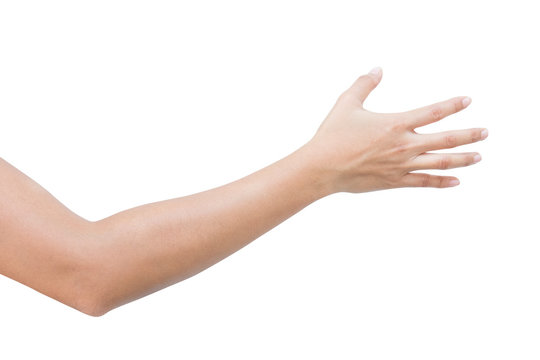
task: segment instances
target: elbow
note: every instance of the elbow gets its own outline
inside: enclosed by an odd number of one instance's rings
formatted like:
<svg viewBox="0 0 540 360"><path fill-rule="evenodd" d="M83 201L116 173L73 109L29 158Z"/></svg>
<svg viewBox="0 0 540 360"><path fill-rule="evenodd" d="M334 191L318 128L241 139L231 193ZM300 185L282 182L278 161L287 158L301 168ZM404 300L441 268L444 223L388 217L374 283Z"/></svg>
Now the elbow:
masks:
<svg viewBox="0 0 540 360"><path fill-rule="evenodd" d="M104 315L110 311L106 307L102 301L94 296L86 296L79 299L76 304L72 307L84 314L93 317L100 317Z"/></svg>
<svg viewBox="0 0 540 360"><path fill-rule="evenodd" d="M73 292L76 294L73 300L72 307L82 313L92 317L100 317L104 315L114 308L108 294L112 293L112 288L108 288L105 279L99 274L102 273L94 268L93 270L86 268L86 270L81 272L77 286L77 291Z"/></svg>
<svg viewBox="0 0 540 360"><path fill-rule="evenodd" d="M78 310L80 311L86 315L93 317L100 317L106 314L109 311L104 310L103 308L97 307L89 307L91 308L86 308Z"/></svg>
<svg viewBox="0 0 540 360"><path fill-rule="evenodd" d="M99 259L103 257L103 249L95 245L101 242L96 234L94 223L91 223L86 241L80 243L85 245L80 247L74 260L76 264L73 268L76 268L74 280L76 280L71 282L74 288L72 292L72 301L69 305L76 310L86 315L93 317L101 317L112 310L107 294L110 294L112 289L107 287L110 283L104 273L106 267Z"/></svg>
<svg viewBox="0 0 540 360"><path fill-rule="evenodd" d="M102 297L99 292L94 290L96 288L92 286L79 284L76 290L72 292L72 296L69 301L64 302L65 304L78 311L86 315L93 317L101 317L111 310L106 306L103 295Z"/></svg>
<svg viewBox="0 0 540 360"><path fill-rule="evenodd" d="M109 310L105 304L104 298L95 289L97 288L87 279L91 276L87 273L83 276L70 277L69 282L63 282L62 284L58 284L54 291L40 291L50 297L79 312L92 317L100 317L106 314Z"/></svg>
<svg viewBox="0 0 540 360"><path fill-rule="evenodd" d="M92 250L87 249L84 256L78 256L76 262L75 268L69 281L69 285L64 293L65 304L78 311L86 315L93 317L101 317L112 309L108 306L106 297L107 291L104 279L100 270L100 265L96 263L96 257Z"/></svg>
<svg viewBox="0 0 540 360"><path fill-rule="evenodd" d="M62 291L62 298L67 300L65 304L86 315L93 317L101 317L116 308L136 298L132 291L129 291L129 286L125 285L125 280L134 277L122 265L118 258L118 250L111 248L107 232L93 223L85 229L84 235L77 242L76 250L71 252L71 256L64 256L63 258L69 259L69 275L64 283L65 287Z"/></svg>

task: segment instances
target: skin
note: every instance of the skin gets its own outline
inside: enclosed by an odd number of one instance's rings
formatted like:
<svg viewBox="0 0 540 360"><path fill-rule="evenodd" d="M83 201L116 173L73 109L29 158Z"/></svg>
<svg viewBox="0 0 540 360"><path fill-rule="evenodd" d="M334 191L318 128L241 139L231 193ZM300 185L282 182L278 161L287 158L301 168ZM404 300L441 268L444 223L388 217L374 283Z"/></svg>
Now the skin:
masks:
<svg viewBox="0 0 540 360"><path fill-rule="evenodd" d="M372 72L359 77L339 98L313 137L293 153L254 173L222 186L191 195L143 205L120 212L98 221L89 221L72 212L38 184L4 160L0 161L0 273L88 315L101 316L113 309L193 276L237 251L318 199L340 192L357 193L404 187L426 187L445 188L455 186L458 178L411 171L431 169L449 169L474 164L476 152L436 154L431 151L456 147L486 139L488 130L481 128L455 130L431 134L417 134L414 129L440 120L465 108L471 102L468 97L460 96L402 113L375 113L364 109L363 102L381 80L382 70L376 67Z"/></svg>

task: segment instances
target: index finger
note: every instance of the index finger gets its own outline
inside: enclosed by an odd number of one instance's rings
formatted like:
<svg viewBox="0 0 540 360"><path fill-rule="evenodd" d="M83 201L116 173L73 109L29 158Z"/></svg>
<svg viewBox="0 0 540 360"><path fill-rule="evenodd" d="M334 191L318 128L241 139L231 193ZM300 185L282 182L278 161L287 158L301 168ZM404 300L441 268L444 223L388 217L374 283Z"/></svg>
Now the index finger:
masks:
<svg viewBox="0 0 540 360"><path fill-rule="evenodd" d="M405 119L405 121L411 129L427 125L440 120L448 116L458 112L466 108L471 102L471 98L467 96L457 96L444 101L439 102L423 107L402 113L402 115Z"/></svg>

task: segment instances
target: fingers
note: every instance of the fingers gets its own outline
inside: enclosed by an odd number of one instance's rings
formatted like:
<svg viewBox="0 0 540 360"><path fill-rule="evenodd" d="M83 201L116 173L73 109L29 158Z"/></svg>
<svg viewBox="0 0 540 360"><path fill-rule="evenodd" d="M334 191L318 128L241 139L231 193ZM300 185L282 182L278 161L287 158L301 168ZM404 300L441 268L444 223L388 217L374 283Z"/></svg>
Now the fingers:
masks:
<svg viewBox="0 0 540 360"><path fill-rule="evenodd" d="M371 92L379 83L382 77L382 69L379 67L375 67L367 74L360 76L351 86L346 92L349 96L350 95L357 100L359 100L362 105L367 97Z"/></svg>
<svg viewBox="0 0 540 360"><path fill-rule="evenodd" d="M488 135L488 130L484 128L470 128L472 129L455 130L442 132L431 134L419 134L421 140L418 145L420 152L450 148L451 148L484 140Z"/></svg>
<svg viewBox="0 0 540 360"><path fill-rule="evenodd" d="M441 188L452 187L460 184L457 178L449 176L444 176L432 175L424 173L409 173L402 177L399 186L404 187L430 187Z"/></svg>
<svg viewBox="0 0 540 360"><path fill-rule="evenodd" d="M471 100L469 97L463 96L459 96L427 106L402 113L409 128L412 129L430 124L431 123L438 121L448 116L458 112L466 108L470 104Z"/></svg>
<svg viewBox="0 0 540 360"><path fill-rule="evenodd" d="M468 152L466 153L449 153L443 154L429 153L421 154L406 164L407 168L411 171L415 170L436 169L444 170L454 168L468 166L476 163L481 160L481 155L475 152Z"/></svg>

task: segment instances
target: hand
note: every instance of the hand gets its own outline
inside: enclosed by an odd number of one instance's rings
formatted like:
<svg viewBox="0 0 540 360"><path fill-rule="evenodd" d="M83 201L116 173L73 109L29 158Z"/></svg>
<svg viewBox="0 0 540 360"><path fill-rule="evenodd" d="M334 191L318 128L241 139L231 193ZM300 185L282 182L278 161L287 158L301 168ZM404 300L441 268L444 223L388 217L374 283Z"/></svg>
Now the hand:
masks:
<svg viewBox="0 0 540 360"><path fill-rule="evenodd" d="M402 187L429 187L444 188L458 185L460 180L451 176L437 176L424 173L414 173L410 171L432 169L447 169L467 166L480 161L481 157L477 152L461 153L431 153L430 151L455 147L485 139L488 133L485 128L476 128L448 131L431 134L417 134L414 129L440 120L464 109L471 103L470 98L461 96L403 113L374 113L363 108L363 103L372 90L379 84L382 76L382 69L376 68L369 73L358 78L351 87L341 94L336 103L311 140L306 144L312 152L315 161L330 176L332 192L350 192L355 193Z"/></svg>

